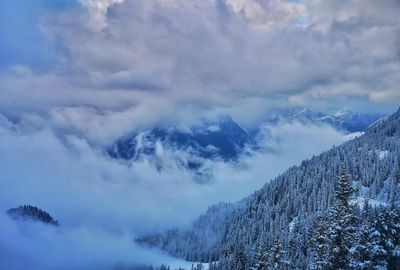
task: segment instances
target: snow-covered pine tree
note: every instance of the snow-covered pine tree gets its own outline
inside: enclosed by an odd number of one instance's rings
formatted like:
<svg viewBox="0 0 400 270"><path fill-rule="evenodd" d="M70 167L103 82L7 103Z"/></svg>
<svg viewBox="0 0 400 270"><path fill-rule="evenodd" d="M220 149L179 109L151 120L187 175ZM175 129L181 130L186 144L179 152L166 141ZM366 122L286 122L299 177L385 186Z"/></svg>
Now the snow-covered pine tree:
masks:
<svg viewBox="0 0 400 270"><path fill-rule="evenodd" d="M354 190L349 179L347 170L344 165L342 165L339 174L339 178L335 192L335 201L329 215L328 235L329 239L331 252L329 260L329 269L348 269L350 256L349 255L355 232L356 218L353 207L349 202L352 194Z"/></svg>
<svg viewBox="0 0 400 270"><path fill-rule="evenodd" d="M253 267L252 265L251 270L268 270L268 260L270 255L268 251L268 247L263 241L257 248L253 262Z"/></svg>
<svg viewBox="0 0 400 270"><path fill-rule="evenodd" d="M381 212L375 225L375 229L381 234L381 241L380 245L383 246L387 255L386 259L388 264L387 270L396 270L400 269L400 208L393 204L388 206Z"/></svg>
<svg viewBox="0 0 400 270"><path fill-rule="evenodd" d="M227 269L227 258L224 258L220 259L216 264L215 262L214 269L217 270L223 270Z"/></svg>
<svg viewBox="0 0 400 270"><path fill-rule="evenodd" d="M357 270L368 270L372 269L377 270L383 270L387 269L386 252L382 244L382 235L375 227L373 223L368 220L365 220L357 234L358 241L355 242L352 249L350 263L350 268Z"/></svg>
<svg viewBox="0 0 400 270"><path fill-rule="evenodd" d="M308 266L312 269L318 270L327 269L329 263L329 259L331 240L327 234L328 228L328 223L325 217L320 216L316 220L311 232L311 240L310 238L311 246L310 253L312 257L312 263Z"/></svg>
<svg viewBox="0 0 400 270"><path fill-rule="evenodd" d="M246 257L243 243L236 246L236 247L233 254L233 260L234 264L233 267L235 267L231 270L246 270Z"/></svg>
<svg viewBox="0 0 400 270"><path fill-rule="evenodd" d="M279 238L275 238L273 244L271 248L271 252L268 267L268 269L281 269L283 266L283 252L281 240Z"/></svg>
<svg viewBox="0 0 400 270"><path fill-rule="evenodd" d="M209 265L209 270L217 270L218 269L217 264L216 262L211 262Z"/></svg>
<svg viewBox="0 0 400 270"><path fill-rule="evenodd" d="M290 234L285 254L284 264L289 265L291 269L305 269L307 264L306 257L307 251L306 244L306 240L307 230L304 226L306 225L301 223L301 225L297 222L295 222L290 230Z"/></svg>

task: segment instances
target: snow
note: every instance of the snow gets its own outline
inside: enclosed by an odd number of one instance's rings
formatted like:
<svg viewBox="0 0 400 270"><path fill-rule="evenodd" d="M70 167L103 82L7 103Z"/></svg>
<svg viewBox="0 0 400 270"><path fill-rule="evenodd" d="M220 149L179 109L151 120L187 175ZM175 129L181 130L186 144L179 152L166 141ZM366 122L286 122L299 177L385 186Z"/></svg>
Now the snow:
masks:
<svg viewBox="0 0 400 270"><path fill-rule="evenodd" d="M351 140L364 134L364 132L355 132L353 133L352 133L345 135L345 140Z"/></svg>
<svg viewBox="0 0 400 270"><path fill-rule="evenodd" d="M341 110L337 111L335 114L334 112L334 116L338 117L342 117L342 116L350 114L348 111L344 111Z"/></svg>
<svg viewBox="0 0 400 270"><path fill-rule="evenodd" d="M388 155L389 151L379 151L377 152L380 160L381 160L385 159Z"/></svg>
<svg viewBox="0 0 400 270"><path fill-rule="evenodd" d="M289 226L289 232L292 232L296 223L298 218L296 217L289 223L288 228Z"/></svg>
<svg viewBox="0 0 400 270"><path fill-rule="evenodd" d="M156 155L160 156L161 155L163 154L164 150L164 148L162 142L159 140L157 140L155 146Z"/></svg>
<svg viewBox="0 0 400 270"><path fill-rule="evenodd" d="M171 261L166 263L170 268L171 270L180 269L190 270L192 269L192 265L195 266L202 263L196 262L192 262L179 259L172 258ZM203 263L202 265L204 270L208 270L208 264Z"/></svg>
<svg viewBox="0 0 400 270"><path fill-rule="evenodd" d="M217 153L219 150L220 149L214 146L209 144L209 145L206 146L204 150L211 153Z"/></svg>
<svg viewBox="0 0 400 270"><path fill-rule="evenodd" d="M358 205L362 210L366 203L367 203L371 206L375 208L381 206L386 206L387 204L381 201L373 199L366 199L366 198L362 196L359 196L355 198L351 200L350 199L350 204L354 205Z"/></svg>
<svg viewBox="0 0 400 270"><path fill-rule="evenodd" d="M192 265L196 267L198 264L202 264L203 268L203 270L208 270L209 266L208 263L193 262L171 256L157 249L151 248L147 248L141 247L145 249L146 249L148 253L147 253L149 257L151 257L155 260L149 261L148 260L148 265L152 265L155 269L161 266L162 265L169 266L170 270L176 270L181 269L190 270L192 269Z"/></svg>
<svg viewBox="0 0 400 270"><path fill-rule="evenodd" d="M142 132L140 133L139 133L136 140L137 140L136 142L137 144L136 149L139 149L143 147L144 145L145 136L146 136L148 132Z"/></svg>
<svg viewBox="0 0 400 270"><path fill-rule="evenodd" d="M207 131L212 132L216 132L220 131L220 127L217 125L212 125L208 127L207 130Z"/></svg>

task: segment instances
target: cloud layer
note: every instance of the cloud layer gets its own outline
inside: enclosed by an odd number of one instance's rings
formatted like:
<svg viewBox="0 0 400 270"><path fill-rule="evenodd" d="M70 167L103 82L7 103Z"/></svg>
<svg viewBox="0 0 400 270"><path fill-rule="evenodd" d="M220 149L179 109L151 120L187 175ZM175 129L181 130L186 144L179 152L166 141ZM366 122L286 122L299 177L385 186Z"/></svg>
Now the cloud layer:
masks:
<svg viewBox="0 0 400 270"><path fill-rule="evenodd" d="M0 247L3 257L0 261L0 268L25 269L27 265L35 269L100 269L122 264L159 264L172 260L157 253L134 246L132 239L136 236L177 226L187 225L210 205L220 201L236 201L248 195L270 179L303 159L341 142L347 138L330 127L304 125L299 123L285 124L264 130L269 136L263 145L271 151L256 153L250 157L245 157L238 163L229 163L217 162L213 163L215 177L212 182L205 185L197 184L190 173L171 164L160 172L150 163L145 161L128 165L109 158L80 138L72 135L61 138L50 129L39 131L26 130L2 118L0 128L0 161L2 168L0 179L0 211L23 204L36 205L50 212L61 224L61 228L49 228L43 225L27 223L23 224L9 220L4 214L0 214ZM300 140L304 142L304 146L292 142ZM64 254L68 254L73 260L65 260ZM166 165L170 158L165 152Z"/></svg>
<svg viewBox="0 0 400 270"><path fill-rule="evenodd" d="M180 122L207 110L222 109L235 112L241 103L258 105L245 108L256 118L268 108L275 105L302 105L332 110L345 107L363 110L377 109L390 111L400 99L399 23L400 4L396 0L374 1L341 1L223 0L190 1L176 0L125 1L119 0L82 0L75 4L59 4L58 8L44 4L38 10L35 23L40 30L40 36L53 46L51 60L45 69L12 58L7 69L0 74L0 111L17 120L26 119L26 114L40 118L49 125L60 126L86 134L94 141L101 143L108 142L129 130L166 121ZM33 41L22 46L29 48L38 44Z"/></svg>

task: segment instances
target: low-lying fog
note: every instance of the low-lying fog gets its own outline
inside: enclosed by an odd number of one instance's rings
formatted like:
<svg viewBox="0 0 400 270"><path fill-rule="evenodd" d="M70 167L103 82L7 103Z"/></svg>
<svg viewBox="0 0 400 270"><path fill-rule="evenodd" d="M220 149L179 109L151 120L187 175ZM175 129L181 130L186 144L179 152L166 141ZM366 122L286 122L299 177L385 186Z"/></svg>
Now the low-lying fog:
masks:
<svg viewBox="0 0 400 270"><path fill-rule="evenodd" d="M214 168L214 177L206 184L199 184L194 181L191 173L176 166L167 166L159 172L150 162L139 162L129 165L107 157L100 147L92 146L82 137L76 135L60 136L50 129L30 130L2 119L0 126L0 162L1 166L0 183L0 269L109 269L117 266L143 264L161 265L162 263L176 265L176 260L164 255L160 252L139 247L132 241L135 237L148 233L161 231L176 226L185 226L214 203L222 201L236 201L250 194L269 180L289 167L298 163L302 160L342 142L349 137L327 126L306 125L298 123L288 123L268 128L268 134L261 143L269 150L242 157L238 163L227 163L212 161L210 165ZM8 208L30 203L47 211L60 222L61 227L54 227L32 222L17 222L10 219L4 213Z"/></svg>

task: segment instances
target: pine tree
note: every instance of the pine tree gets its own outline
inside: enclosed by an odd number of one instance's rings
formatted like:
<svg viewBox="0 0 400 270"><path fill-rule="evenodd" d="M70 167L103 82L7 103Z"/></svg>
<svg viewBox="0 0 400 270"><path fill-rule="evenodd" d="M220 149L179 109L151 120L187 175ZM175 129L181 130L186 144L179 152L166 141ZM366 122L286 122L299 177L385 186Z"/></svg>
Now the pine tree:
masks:
<svg viewBox="0 0 400 270"><path fill-rule="evenodd" d="M381 243L382 241L382 236L380 232L375 228L374 224L367 220L362 223L363 224L357 236L358 240L352 249L352 257L350 261L350 265L351 269L360 270L368 270L372 269L377 270L382 270L387 269L386 252L384 248Z"/></svg>
<svg viewBox="0 0 400 270"><path fill-rule="evenodd" d="M350 181L348 177L347 171L342 165L338 182L335 193L335 201L334 205L331 209L329 219L328 236L330 239L330 245L331 252L329 262L329 267L332 269L347 269L349 264L350 255L349 254L354 236L356 219L353 207L349 202L351 196L353 192L353 189Z"/></svg>
<svg viewBox="0 0 400 270"><path fill-rule="evenodd" d="M301 231L299 223L296 222L293 226L291 230L288 244L286 249L285 258L285 264L290 265L290 269L306 269L306 262L305 258L306 254L305 241L306 231Z"/></svg>
<svg viewBox="0 0 400 270"><path fill-rule="evenodd" d="M392 270L396 270L400 268L400 208L394 205L389 205L391 206L386 207L379 216L375 226L377 231L381 234L381 244L384 248L387 255L386 259L388 263L388 269Z"/></svg>
<svg viewBox="0 0 400 270"><path fill-rule="evenodd" d="M311 240L310 238L311 246L311 253L313 257L313 264L311 265L311 269L321 270L322 269L326 269L329 264L330 240L327 234L328 228L328 223L324 217L318 217L313 227L311 234Z"/></svg>
<svg viewBox="0 0 400 270"><path fill-rule="evenodd" d="M250 268L253 270L267 270L268 268L268 261L269 255L268 251L267 246L265 243L261 243L257 248L254 259L254 265Z"/></svg>
<svg viewBox="0 0 400 270"><path fill-rule="evenodd" d="M279 238L275 238L273 245L272 245L268 269L280 269L283 265L283 255L282 244Z"/></svg>
<svg viewBox="0 0 400 270"><path fill-rule="evenodd" d="M243 244L240 244L236 246L236 247L233 254L234 270L246 270L246 260L244 248Z"/></svg>
<svg viewBox="0 0 400 270"><path fill-rule="evenodd" d="M208 270L216 270L217 269L216 264L216 263L211 260L209 262Z"/></svg>

